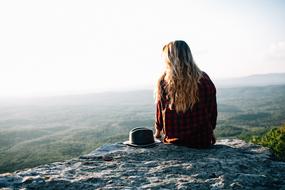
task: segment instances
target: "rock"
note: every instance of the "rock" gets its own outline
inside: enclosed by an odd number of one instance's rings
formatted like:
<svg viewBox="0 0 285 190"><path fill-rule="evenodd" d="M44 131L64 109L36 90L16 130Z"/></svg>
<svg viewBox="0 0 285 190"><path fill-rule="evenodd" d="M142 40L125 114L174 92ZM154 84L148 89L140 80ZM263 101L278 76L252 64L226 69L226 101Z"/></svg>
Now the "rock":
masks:
<svg viewBox="0 0 285 190"><path fill-rule="evenodd" d="M153 148L136 148L128 147L120 143L104 145L87 155L63 162L58 162L12 173L0 174L0 188L3 189L182 189L209 189L213 190L218 189L285 189L285 162L279 162L272 160L270 151L266 148L235 139L226 139L217 141L217 143L213 148L200 150L180 146L160 144Z"/></svg>

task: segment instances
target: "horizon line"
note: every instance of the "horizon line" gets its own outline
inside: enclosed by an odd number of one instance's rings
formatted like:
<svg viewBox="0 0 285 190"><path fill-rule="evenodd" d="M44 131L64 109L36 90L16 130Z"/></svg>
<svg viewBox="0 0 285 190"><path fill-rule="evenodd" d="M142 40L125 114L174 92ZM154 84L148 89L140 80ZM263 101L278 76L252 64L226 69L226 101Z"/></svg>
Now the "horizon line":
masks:
<svg viewBox="0 0 285 190"><path fill-rule="evenodd" d="M30 94L14 95L15 94L1 96L0 94L0 99L1 101L5 100L16 99L21 99L42 98L58 97L69 96L73 96L82 95L95 94L117 92L127 92L145 90L154 90L155 86L150 84L141 84L135 86L115 88L110 88L95 90L96 89L78 90L72 90L63 92L63 91L44 93L34 93L35 95ZM274 73L259 73L250 75L246 75L237 77L215 78L210 76L215 84L215 82L220 82L224 80L233 80L251 77L255 76L270 75L285 75L285 72L278 72Z"/></svg>

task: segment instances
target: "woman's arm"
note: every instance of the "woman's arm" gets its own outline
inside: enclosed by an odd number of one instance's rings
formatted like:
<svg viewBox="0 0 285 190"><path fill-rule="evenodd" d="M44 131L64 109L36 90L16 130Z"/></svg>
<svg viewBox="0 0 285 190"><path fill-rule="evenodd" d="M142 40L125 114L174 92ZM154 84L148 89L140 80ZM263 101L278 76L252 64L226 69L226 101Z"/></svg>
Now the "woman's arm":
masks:
<svg viewBox="0 0 285 190"><path fill-rule="evenodd" d="M156 129L154 136L154 137L159 139L160 137L161 139L161 130Z"/></svg>
<svg viewBox="0 0 285 190"><path fill-rule="evenodd" d="M217 116L217 105L216 96L216 92L212 97L210 101L210 106L209 104L210 108L211 118L211 123L214 130L216 128Z"/></svg>
<svg viewBox="0 0 285 190"><path fill-rule="evenodd" d="M211 123L212 129L214 129L216 128L217 116L218 115L217 110L216 90L216 88L214 84L211 80L209 76L206 73L205 75L207 79L208 79L206 87L207 91L206 89L207 95L206 94L207 99L207 103L209 118Z"/></svg>
<svg viewBox="0 0 285 190"><path fill-rule="evenodd" d="M162 112L161 105L161 101L159 101L156 103L156 107L155 122L155 135L153 135L157 138L160 138L161 136L161 132L163 128L163 121Z"/></svg>

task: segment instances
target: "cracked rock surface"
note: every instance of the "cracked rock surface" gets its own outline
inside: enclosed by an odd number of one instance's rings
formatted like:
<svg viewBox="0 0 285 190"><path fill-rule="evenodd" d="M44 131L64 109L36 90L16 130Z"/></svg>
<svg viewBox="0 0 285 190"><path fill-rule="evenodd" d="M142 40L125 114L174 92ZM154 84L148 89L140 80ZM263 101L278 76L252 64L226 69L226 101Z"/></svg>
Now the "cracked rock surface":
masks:
<svg viewBox="0 0 285 190"><path fill-rule="evenodd" d="M217 141L217 144L210 149L193 149L180 146L160 144L152 148L135 148L129 147L120 143L114 144L107 144L86 155L67 161L48 164L33 168L10 173L0 174L0 189L109 189L285 189L285 162L278 162L271 159L271 154L269 150L261 146L246 143L243 141L235 139L226 139Z"/></svg>

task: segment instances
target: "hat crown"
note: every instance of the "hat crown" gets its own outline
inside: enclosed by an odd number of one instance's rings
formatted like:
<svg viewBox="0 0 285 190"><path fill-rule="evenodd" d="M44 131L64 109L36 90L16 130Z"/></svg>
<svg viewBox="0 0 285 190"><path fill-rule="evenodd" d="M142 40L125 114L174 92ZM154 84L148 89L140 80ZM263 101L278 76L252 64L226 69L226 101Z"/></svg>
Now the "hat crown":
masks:
<svg viewBox="0 0 285 190"><path fill-rule="evenodd" d="M151 144L155 142L154 140L153 131L149 129L145 128L133 128L129 133L129 142L132 144L140 145L144 145Z"/></svg>

